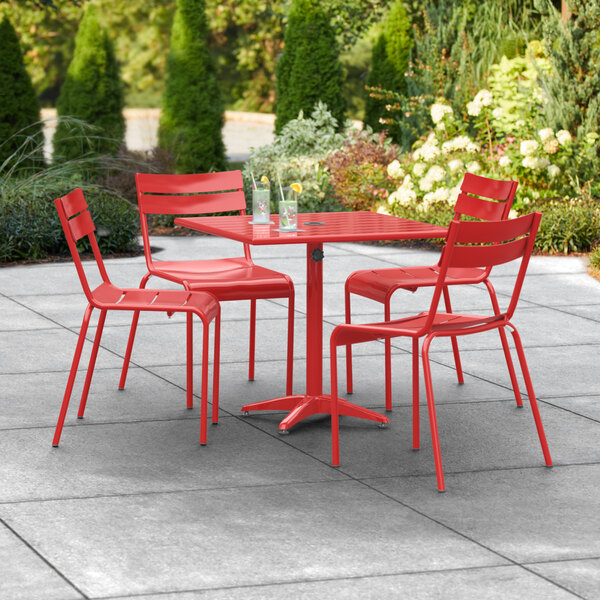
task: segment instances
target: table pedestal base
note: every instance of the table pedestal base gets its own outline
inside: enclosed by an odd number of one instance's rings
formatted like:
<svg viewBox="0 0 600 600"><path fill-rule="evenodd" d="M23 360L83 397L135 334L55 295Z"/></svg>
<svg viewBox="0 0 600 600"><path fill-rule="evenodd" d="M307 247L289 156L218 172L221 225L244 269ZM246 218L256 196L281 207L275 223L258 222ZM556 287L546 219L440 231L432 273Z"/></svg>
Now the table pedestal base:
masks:
<svg viewBox="0 0 600 600"><path fill-rule="evenodd" d="M314 414L331 414L331 395L303 395L286 396L270 400L253 403L243 406L241 410L245 412L260 410L284 410L291 411L279 424L279 433L287 433L290 428L300 421ZM389 423L389 418L374 411L349 402L338 397L338 410L340 415L357 417L385 424Z"/></svg>

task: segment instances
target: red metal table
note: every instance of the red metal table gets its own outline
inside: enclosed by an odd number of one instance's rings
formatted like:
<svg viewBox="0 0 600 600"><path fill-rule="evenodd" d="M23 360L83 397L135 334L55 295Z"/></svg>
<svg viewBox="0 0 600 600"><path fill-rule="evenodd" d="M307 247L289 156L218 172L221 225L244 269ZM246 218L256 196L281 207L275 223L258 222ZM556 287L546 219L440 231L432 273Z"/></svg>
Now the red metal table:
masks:
<svg viewBox="0 0 600 600"><path fill-rule="evenodd" d="M308 416L319 413L330 414L331 395L323 393L323 273L322 269L323 243L328 242L370 241L379 240L444 238L447 232L446 228L378 213L363 211L357 212L322 213L299 213L298 232L278 232L278 215L272 215L273 225L254 225L250 223L252 216L185 217L175 219L175 224L188 228L254 245L293 244L307 244L307 300L306 393L253 403L242 407L241 411L268 410L281 410L292 411L280 422L279 433L288 433L289 428ZM339 414L357 417L385 423L390 421L383 415L339 398Z"/></svg>

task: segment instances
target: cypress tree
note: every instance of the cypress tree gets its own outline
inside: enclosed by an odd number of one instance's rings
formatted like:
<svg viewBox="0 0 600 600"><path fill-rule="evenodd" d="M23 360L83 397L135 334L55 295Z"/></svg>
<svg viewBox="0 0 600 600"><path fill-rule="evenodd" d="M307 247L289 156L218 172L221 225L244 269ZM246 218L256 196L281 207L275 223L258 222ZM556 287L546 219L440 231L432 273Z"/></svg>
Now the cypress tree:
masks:
<svg viewBox="0 0 600 600"><path fill-rule="evenodd" d="M284 39L284 51L276 66L276 115L275 130L278 134L287 122L298 117L301 110L308 116L312 113L314 106L319 100L325 103L341 129L343 125L346 101L342 93L343 70L340 62L337 40L329 18L317 0L294 0L290 13Z"/></svg>
<svg viewBox="0 0 600 600"><path fill-rule="evenodd" d="M13 154L24 157L30 155L25 159L19 160L20 166L29 167L43 164L43 156L41 152L42 126L40 122L38 102L29 76L25 68L17 34L6 16L0 24L0 166ZM11 159L6 165L10 167L14 163Z"/></svg>
<svg viewBox="0 0 600 600"><path fill-rule="evenodd" d="M598 32L600 28L600 0L569 0L568 5L571 15L564 23L561 19L560 13L550 6L544 17L544 41L552 69L550 73L541 73L540 82L547 94L546 114L550 125L556 129L565 129L581 137L590 132L600 133L600 47L598 43Z"/></svg>
<svg viewBox="0 0 600 600"><path fill-rule="evenodd" d="M77 135L71 123L59 121L54 138L54 160L73 159L90 152L98 154L115 154L124 141L125 123L123 115L124 99L123 86L112 43L107 32L99 24L94 4L88 3L75 40L75 51L57 102L57 111L60 116L73 116L92 125L97 128L86 136Z"/></svg>
<svg viewBox="0 0 600 600"><path fill-rule="evenodd" d="M163 107L159 130L159 146L174 154L177 173L205 172L224 169L226 165L225 149L222 137L222 129L224 122L224 111L215 64L207 46L207 24L204 0L178 0L172 29L170 51L167 62L166 88L163 97Z"/></svg>
<svg viewBox="0 0 600 600"><path fill-rule="evenodd" d="M410 50L412 46L411 25L402 0L396 0L392 5L385 21L384 32L379 37L372 51L371 67L367 79L367 88L377 88L405 96L407 88L404 75L408 69ZM399 134L397 126L379 123L381 118L390 119L390 114L386 111L385 106L390 104L390 100L374 91L367 89L367 94L365 110L365 124L370 125L375 132L386 128L397 142Z"/></svg>

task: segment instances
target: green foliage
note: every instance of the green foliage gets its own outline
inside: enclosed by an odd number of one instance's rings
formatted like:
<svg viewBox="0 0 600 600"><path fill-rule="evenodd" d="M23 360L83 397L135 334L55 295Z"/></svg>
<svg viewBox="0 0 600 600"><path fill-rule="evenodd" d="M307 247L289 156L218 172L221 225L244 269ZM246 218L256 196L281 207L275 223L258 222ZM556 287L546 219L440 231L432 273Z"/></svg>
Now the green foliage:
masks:
<svg viewBox="0 0 600 600"><path fill-rule="evenodd" d="M305 212L340 210L340 205L331 195L329 176L323 165L328 155L342 145L345 139L343 134L337 133L338 123L324 104L318 103L314 108L310 118L305 118L303 114L287 123L272 144L253 149L249 160L243 170L247 202L251 206L251 187L252 173L256 179L266 175L271 182L272 207L274 211L277 206L278 180L285 186L297 181L302 184L303 192L298 195L299 209Z"/></svg>
<svg viewBox="0 0 600 600"><path fill-rule="evenodd" d="M31 81L23 63L23 59L18 38L9 20L5 17L0 24L0 165L5 162L7 167L14 163L16 153L28 155L27 160L21 161L21 167L28 168L38 166L43 162L43 155L39 150L38 142L42 135L42 129L39 120L39 107Z"/></svg>
<svg viewBox="0 0 600 600"><path fill-rule="evenodd" d="M557 253L582 252L590 250L600 239L600 208L597 201L592 201L577 199L564 199L534 204L530 209L541 210L543 214L536 240L536 249L546 252Z"/></svg>
<svg viewBox="0 0 600 600"><path fill-rule="evenodd" d="M54 161L75 159L83 154L115 154L123 142L125 131L125 124L122 112L124 104L122 83L112 44L107 32L99 25L95 4L89 3L79 27L75 43L75 51L57 103L58 115L76 117L94 126L97 130L97 134L86 138L80 137L83 147L73 143L73 132L64 122L59 122L54 137Z"/></svg>
<svg viewBox="0 0 600 600"><path fill-rule="evenodd" d="M600 273L600 244L598 242L592 250L589 257L590 264L595 273L597 278Z"/></svg>
<svg viewBox="0 0 600 600"><path fill-rule="evenodd" d="M224 121L224 110L214 61L207 46L207 25L204 0L179 0L173 24L170 51L167 64L167 76L165 93L163 97L163 109L159 129L159 146L173 154L177 173L195 173L221 170L225 168L225 149L222 137L222 129Z"/></svg>
<svg viewBox="0 0 600 600"><path fill-rule="evenodd" d="M371 59L371 67L366 82L366 86L367 96L365 104L365 114L364 123L375 131L380 131L384 129L389 129L389 125L386 125L379 120L386 114L386 100L382 95L382 90L396 90L397 82L397 73L388 58L386 47L387 46L385 34L381 34L373 47Z"/></svg>
<svg viewBox="0 0 600 600"><path fill-rule="evenodd" d="M573 14L565 24L561 19L559 14L548 2L539 2L546 10L544 17L544 39L549 60L552 66L552 71L542 75L541 82L549 99L546 108L549 125L556 128L567 129L582 137L591 132L600 132L600 47L598 39L598 32L600 28L600 0L569 0L568 5Z"/></svg>
<svg viewBox="0 0 600 600"><path fill-rule="evenodd" d="M408 68L410 51L413 43L411 32L411 23L406 12L403 0L395 0L391 6L385 22L386 48L387 57L395 72L397 77L394 88L401 92L405 92L404 74Z"/></svg>
<svg viewBox="0 0 600 600"><path fill-rule="evenodd" d="M325 167L330 175L330 182L334 197L341 205L350 210L373 210L379 205L381 201L386 199L394 188L392 179L387 173L387 166L397 158L398 147L392 145L390 140L383 132L374 135L368 131L355 131L344 143L340 149L332 153L325 162Z"/></svg>
<svg viewBox="0 0 600 600"><path fill-rule="evenodd" d="M278 134L287 122L297 117L300 111L310 112L317 101L325 102L340 127L343 121L346 104L342 91L343 72L339 60L336 38L328 16L322 9L318 0L294 0L285 34L284 52L277 65L276 100L276 117L275 129Z"/></svg>

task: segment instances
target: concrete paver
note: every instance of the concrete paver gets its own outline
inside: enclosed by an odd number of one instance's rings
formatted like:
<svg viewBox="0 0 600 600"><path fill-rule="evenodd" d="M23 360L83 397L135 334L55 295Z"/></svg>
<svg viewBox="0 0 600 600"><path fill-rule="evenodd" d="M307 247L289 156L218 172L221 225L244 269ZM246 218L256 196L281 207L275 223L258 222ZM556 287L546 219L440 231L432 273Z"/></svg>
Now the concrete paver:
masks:
<svg viewBox="0 0 600 600"><path fill-rule="evenodd" d="M150 314L141 322L126 391L116 391L131 315L109 315L84 421L74 418L91 344L87 342L59 450L50 444L85 304L72 263L36 265L0 269L0 593L2 599L138 598L179 600L257 598L452 598L551 599L600 597L599 495L600 459L600 382L598 373L600 284L587 276L582 259L571 257L534 257L515 321L521 332L556 468L545 469L529 406L517 410L497 334L460 340L466 384L458 386L450 347L440 342L432 345L431 356L447 492L437 494L424 393L421 387L421 451L411 451L411 358L404 340L393 340L394 407L388 429L347 418L341 420L341 469L331 469L329 418L315 416L282 437L276 431L282 413L239 414L242 404L283 394L285 374L286 301L259 302L256 382L247 382L248 302L223 304L220 425L209 428L208 446L199 446L200 346L195 352L195 409L186 410L183 320ZM437 251L359 244L326 244L324 271L325 357L332 328L343 320L343 281L353 269L436 263ZM305 324L305 247L255 248L255 261L292 275L297 288L295 390L304 388ZM355 392L349 400L384 412L383 345L376 342L354 348ZM240 254L237 244L208 236L152 238L162 259ZM106 261L110 275L118 285L136 286L145 271L143 256ZM490 308L487 291L471 285L453 294L454 307L476 312ZM423 289L414 295L398 291L392 305L395 316L426 310L431 295ZM354 320L364 322L382 319L381 305L353 297ZM514 270L503 268L493 280L504 302ZM342 397L345 389L343 348L338 364ZM324 381L328 390L329 366L325 360Z"/></svg>

